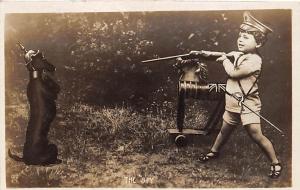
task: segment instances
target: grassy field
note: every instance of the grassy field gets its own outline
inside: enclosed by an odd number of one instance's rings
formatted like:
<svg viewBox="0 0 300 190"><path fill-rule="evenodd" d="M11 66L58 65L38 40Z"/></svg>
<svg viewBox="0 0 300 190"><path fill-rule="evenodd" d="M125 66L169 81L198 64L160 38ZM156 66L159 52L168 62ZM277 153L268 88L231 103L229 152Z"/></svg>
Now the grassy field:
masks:
<svg viewBox="0 0 300 190"><path fill-rule="evenodd" d="M218 131L219 125L210 136L199 136L194 138L187 147L177 148L173 143L166 129L175 127L175 113L176 103L167 102L159 109L153 108L139 111L127 105L111 107L104 107L79 103L71 105L58 104L58 112L49 134L50 141L58 145L59 151L59 157L63 160L62 164L50 167L27 166L23 163L14 161L6 156L6 181L8 187L183 187L187 188L216 187L291 187L291 171L290 146L287 146L287 139L282 138L269 128L263 129L274 144L284 168L281 178L277 180L272 180L267 177L269 166L268 161L257 146L249 139L245 131L240 126L235 132L224 149L220 158L211 162L204 164L196 161L200 154L208 150ZM26 127L28 119L28 107L25 96L10 96L16 104L12 105L6 104L6 149L11 148L15 152L21 154L25 136ZM189 113L187 117L187 126L196 126L204 123L208 116L204 104L197 104L189 107Z"/></svg>

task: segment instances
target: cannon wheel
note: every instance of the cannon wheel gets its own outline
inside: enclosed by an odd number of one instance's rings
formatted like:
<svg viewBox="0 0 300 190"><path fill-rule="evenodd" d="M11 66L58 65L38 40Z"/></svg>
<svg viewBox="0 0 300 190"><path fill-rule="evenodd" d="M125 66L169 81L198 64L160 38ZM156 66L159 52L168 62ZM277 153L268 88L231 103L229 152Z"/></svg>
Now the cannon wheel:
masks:
<svg viewBox="0 0 300 190"><path fill-rule="evenodd" d="M176 146L181 147L188 145L187 144L187 140L185 135L181 134L176 136L175 141Z"/></svg>

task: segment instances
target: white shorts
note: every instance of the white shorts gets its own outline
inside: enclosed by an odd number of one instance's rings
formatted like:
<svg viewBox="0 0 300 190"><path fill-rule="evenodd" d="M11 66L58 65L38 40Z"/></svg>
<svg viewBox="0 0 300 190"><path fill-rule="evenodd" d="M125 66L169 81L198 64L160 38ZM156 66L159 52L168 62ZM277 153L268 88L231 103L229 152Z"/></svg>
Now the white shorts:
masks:
<svg viewBox="0 0 300 190"><path fill-rule="evenodd" d="M227 123L231 125L237 125L242 124L244 126L250 124L261 124L260 117L255 114L251 112L252 113L243 113L243 114L227 111L225 109L225 111L223 115L223 120ZM255 112L259 114L261 112Z"/></svg>

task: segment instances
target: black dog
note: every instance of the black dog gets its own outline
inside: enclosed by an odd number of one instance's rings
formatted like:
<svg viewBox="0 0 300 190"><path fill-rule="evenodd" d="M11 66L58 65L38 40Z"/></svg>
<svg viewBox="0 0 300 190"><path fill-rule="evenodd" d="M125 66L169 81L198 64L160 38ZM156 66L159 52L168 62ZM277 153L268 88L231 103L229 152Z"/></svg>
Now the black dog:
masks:
<svg viewBox="0 0 300 190"><path fill-rule="evenodd" d="M42 165L57 164L61 162L61 160L57 159L58 153L57 145L51 144L50 145L47 137L50 127L51 122L53 121L56 115L56 102L57 96L60 90L59 85L48 75L45 73L49 72L53 73L56 69L55 67L46 60L41 52L32 50L26 51L25 49L26 54L25 55L26 64L29 74L30 79L27 88L27 95L30 106L30 116L27 128L26 135L26 139L23 150L23 159L17 156L12 154L10 149L8 153L10 157L18 161L24 161L25 164L32 165Z"/></svg>

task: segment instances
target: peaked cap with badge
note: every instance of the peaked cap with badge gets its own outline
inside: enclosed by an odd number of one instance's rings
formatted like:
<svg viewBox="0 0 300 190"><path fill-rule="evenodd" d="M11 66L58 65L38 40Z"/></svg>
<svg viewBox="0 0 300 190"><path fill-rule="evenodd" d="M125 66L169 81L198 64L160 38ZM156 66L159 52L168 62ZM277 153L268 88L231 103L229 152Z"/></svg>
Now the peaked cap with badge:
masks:
<svg viewBox="0 0 300 190"><path fill-rule="evenodd" d="M261 32L266 35L269 33L273 32L273 30L264 24L259 21L250 14L250 12L246 11L243 15L244 19L243 23L240 25L240 29L249 32L253 32L257 31Z"/></svg>

